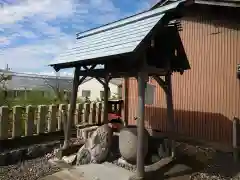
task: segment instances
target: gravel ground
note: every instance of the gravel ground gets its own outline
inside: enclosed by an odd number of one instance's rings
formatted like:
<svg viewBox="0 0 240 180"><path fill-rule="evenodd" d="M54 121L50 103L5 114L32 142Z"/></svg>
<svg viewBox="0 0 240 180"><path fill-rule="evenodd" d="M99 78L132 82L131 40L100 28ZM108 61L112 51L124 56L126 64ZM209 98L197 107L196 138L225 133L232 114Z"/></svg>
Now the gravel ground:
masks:
<svg viewBox="0 0 240 180"><path fill-rule="evenodd" d="M210 163L203 169L199 172L194 173L191 177L191 180L240 180L240 163L236 163L234 162L231 154L216 152L215 155Z"/></svg>
<svg viewBox="0 0 240 180"><path fill-rule="evenodd" d="M193 173L189 175L189 178L185 179L196 180L240 180L240 163L234 163L233 159L231 154L221 153L209 148L198 147L181 143L182 144L178 144L177 152L181 155L185 156L182 160L180 160L193 169ZM53 152L46 155L32 160L28 160L14 165L6 166L0 166L0 180L36 180L43 177L54 173L60 171L60 168L54 166L47 161L54 156L54 152ZM111 158L108 160L117 165L127 169L131 171L135 171L135 166L130 167L119 164L115 158ZM111 154L114 156L119 156L118 152L117 154ZM76 140L73 140L73 144L77 143ZM188 159L184 158L189 157Z"/></svg>
<svg viewBox="0 0 240 180"><path fill-rule="evenodd" d="M215 149L200 147L184 144L185 148L184 152L194 158L195 164L191 164L194 170L194 165L198 166L197 164L199 163L201 167L196 167L196 170L190 177L191 180L240 180L240 163L235 163L233 160L232 154L228 153L224 153L213 150Z"/></svg>
<svg viewBox="0 0 240 180"><path fill-rule="evenodd" d="M53 174L54 173L60 170L59 168L55 167L48 162L48 161L52 156L53 158L53 153L49 154L48 154L42 157L37 158L32 160L30 160L15 164L16 165L4 166L0 167L0 180L36 180L47 175Z"/></svg>
<svg viewBox="0 0 240 180"><path fill-rule="evenodd" d="M0 180L36 180L45 176L50 175L61 170L61 169L48 162L48 160L54 157L55 152L54 151L50 153L49 153L44 156L39 157L34 159L28 160L23 161L13 165L5 166L0 166ZM70 145L71 144L80 144L82 141L78 139L72 137Z"/></svg>
<svg viewBox="0 0 240 180"><path fill-rule="evenodd" d="M235 163L233 160L232 154L218 152L211 148L207 148L203 147L190 145L182 143L179 143L177 149L177 157L180 157L176 164L184 164L192 169L193 172L188 175L187 177L185 173L177 175L177 179L196 180L240 180L240 163ZM112 163L129 170L134 171L136 167L133 165L130 166L125 164L119 164L118 160L113 160Z"/></svg>

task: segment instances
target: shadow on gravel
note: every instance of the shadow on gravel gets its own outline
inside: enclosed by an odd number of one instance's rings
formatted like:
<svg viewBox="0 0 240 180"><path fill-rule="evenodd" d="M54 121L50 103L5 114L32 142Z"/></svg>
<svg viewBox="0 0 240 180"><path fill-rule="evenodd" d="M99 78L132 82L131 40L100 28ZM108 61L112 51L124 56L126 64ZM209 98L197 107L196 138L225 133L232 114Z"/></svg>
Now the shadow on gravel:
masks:
<svg viewBox="0 0 240 180"><path fill-rule="evenodd" d="M204 164L201 162L197 161L195 157L194 156L182 155L170 163L166 165L162 168L154 172L150 172L146 174L148 180L149 179L154 180L171 179L175 179L182 180L189 179L191 175L192 174L204 168Z"/></svg>
<svg viewBox="0 0 240 180"><path fill-rule="evenodd" d="M18 148L19 149L10 150L3 152L0 153L0 166L6 166L15 164L19 162L23 162L25 161L34 159L45 155L52 152L55 148L59 147L60 143L59 141L55 141L53 142L46 142L42 144L37 144L26 147Z"/></svg>
<svg viewBox="0 0 240 180"><path fill-rule="evenodd" d="M178 180L189 180L187 179L198 180L198 179L205 180L216 179L220 180L231 179L231 178L235 179L240 173L240 163L235 163L231 153L224 153L201 147L185 144L180 144L177 150L177 159L171 163L165 166L161 169L153 173L147 174L148 178L152 180L169 179L173 180L177 179Z"/></svg>
<svg viewBox="0 0 240 180"><path fill-rule="evenodd" d="M233 159L232 154L230 153L215 152L213 159L209 162L208 167L205 169L204 169L203 173L207 173L210 176L218 176L222 178L223 179L229 179L233 178L239 179L240 171L240 162L234 162Z"/></svg>

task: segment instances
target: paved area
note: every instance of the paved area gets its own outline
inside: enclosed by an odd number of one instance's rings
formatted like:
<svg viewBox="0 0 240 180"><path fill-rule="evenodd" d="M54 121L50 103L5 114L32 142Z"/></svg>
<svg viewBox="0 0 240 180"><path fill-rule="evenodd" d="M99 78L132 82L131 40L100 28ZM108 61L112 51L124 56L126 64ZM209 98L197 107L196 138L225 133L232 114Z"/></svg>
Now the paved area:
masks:
<svg viewBox="0 0 240 180"><path fill-rule="evenodd" d="M127 170L109 163L105 163L107 164L91 164L79 166L71 169L66 169L62 171L56 173L52 175L47 176L41 179L42 180L128 180L131 175L132 177L133 173Z"/></svg>

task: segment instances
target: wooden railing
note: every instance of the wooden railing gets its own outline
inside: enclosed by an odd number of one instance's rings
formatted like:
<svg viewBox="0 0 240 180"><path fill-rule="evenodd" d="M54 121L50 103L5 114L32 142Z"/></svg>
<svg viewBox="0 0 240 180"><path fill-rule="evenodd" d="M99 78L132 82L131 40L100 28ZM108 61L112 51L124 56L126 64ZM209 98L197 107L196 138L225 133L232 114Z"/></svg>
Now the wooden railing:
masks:
<svg viewBox="0 0 240 180"><path fill-rule="evenodd" d="M70 105L64 104L58 105L48 105L50 106L45 105L33 106L30 105L25 107L21 106L15 106L11 109L4 106L0 108L0 140L11 139L41 134L44 133L48 133L55 132L63 130L64 121L66 121ZM86 124L93 125L101 123L103 119L103 103L99 102L97 103L94 102L90 103L83 103L77 104L76 109L74 120L74 125L82 124Z"/></svg>

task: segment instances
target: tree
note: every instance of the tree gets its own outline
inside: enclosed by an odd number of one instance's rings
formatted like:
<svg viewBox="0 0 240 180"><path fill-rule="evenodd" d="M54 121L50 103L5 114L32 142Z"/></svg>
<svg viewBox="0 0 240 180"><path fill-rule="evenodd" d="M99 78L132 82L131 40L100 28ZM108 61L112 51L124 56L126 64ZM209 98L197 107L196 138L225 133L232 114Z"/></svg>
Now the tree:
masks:
<svg viewBox="0 0 240 180"><path fill-rule="evenodd" d="M56 72L56 76L54 80L52 82L50 78L46 77L45 76L44 83L46 85L53 90L54 94L56 99L62 101L63 99L62 94L62 90L70 91L71 90L71 86L70 84L73 82L70 80L65 80L69 82L69 85L68 86L64 87L64 89L61 88L60 83L60 76L59 72Z"/></svg>
<svg viewBox="0 0 240 180"><path fill-rule="evenodd" d="M12 79L12 75L6 74L2 72L0 72L0 94L1 92L0 97L0 102L1 102L0 106L1 106L6 103L7 95L7 89L6 85L7 81L11 80Z"/></svg>
<svg viewBox="0 0 240 180"><path fill-rule="evenodd" d="M3 73L0 73L0 88L2 89L6 89L6 82L12 79L12 76L11 75L7 75Z"/></svg>
<svg viewBox="0 0 240 180"><path fill-rule="evenodd" d="M56 73L56 77L55 82L52 82L51 84L51 80L46 76L44 80L44 84L46 85L53 90L54 94L56 99L61 100L62 100L61 91L60 92L59 77L59 73Z"/></svg>

